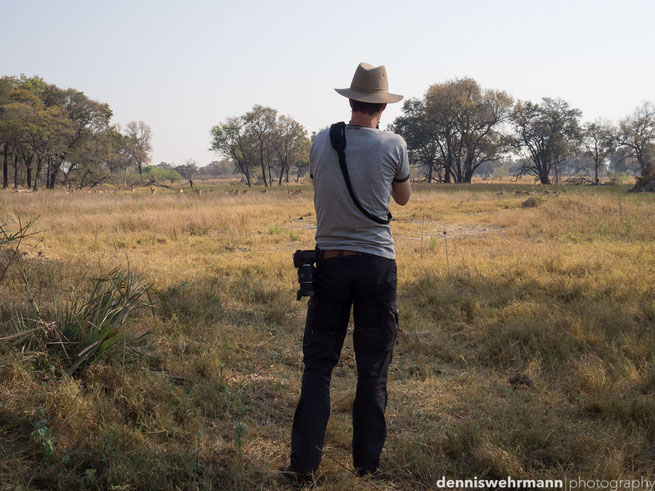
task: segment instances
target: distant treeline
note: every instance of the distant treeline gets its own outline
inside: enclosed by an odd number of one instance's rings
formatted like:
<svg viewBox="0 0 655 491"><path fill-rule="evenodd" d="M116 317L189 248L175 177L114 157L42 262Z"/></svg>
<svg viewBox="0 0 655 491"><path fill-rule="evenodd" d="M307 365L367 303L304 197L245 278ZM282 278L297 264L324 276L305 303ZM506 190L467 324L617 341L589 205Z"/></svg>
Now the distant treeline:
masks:
<svg viewBox="0 0 655 491"><path fill-rule="evenodd" d="M125 128L110 124L112 112L108 105L88 98L83 92L73 89L62 89L46 82L38 76L28 77L22 75L18 77L7 76L0 78L0 147L2 162L2 185L5 189L12 183L14 187L23 186L37 190L42 187L54 188L58 183L69 187L92 187L118 176L125 182L133 174L142 174L146 164L150 161L151 143L151 129L142 122L129 122Z"/></svg>
<svg viewBox="0 0 655 491"><path fill-rule="evenodd" d="M170 180L171 181L181 180L206 179L219 179L241 177L241 173L235 168L234 163L228 160L213 161L205 166L199 167L197 163L191 159L188 159L185 164L177 165L173 163L161 162L154 166L147 166L144 173L150 178L160 181Z"/></svg>
<svg viewBox="0 0 655 491"><path fill-rule="evenodd" d="M563 175L587 176L597 183L601 175L609 173L651 175L655 170L655 105L647 101L615 125L605 120L581 123L582 112L561 99L543 98L541 102L516 101L504 91L481 88L477 82L469 77L430 86L423 97L410 99L404 102L401 116L394 121L392 129L406 138L412 164L416 167L421 178L429 182L469 182L475 173L486 175L532 175L542 183L559 182Z"/></svg>
<svg viewBox="0 0 655 491"><path fill-rule="evenodd" d="M131 121L124 127L110 123L112 112L108 105L88 98L84 93L74 89L61 89L40 77L0 77L0 152L3 187L53 188L57 185L72 187L93 187L106 182L129 185L146 179L169 180L241 176L248 186L256 182L266 186L288 182L291 174L296 182L307 171L311 141L304 127L292 117L281 115L273 108L256 105L243 115L228 118L211 129L210 148L224 158L201 168L191 159L180 165L164 162L151 167L151 129L146 123ZM629 174L646 176L655 173L655 104L645 102L616 124L604 120L582 123L582 113L561 99L543 98L540 102L516 101L504 91L483 88L472 78L462 78L430 86L423 97L407 99L390 128L404 137L408 144L414 179L430 182L470 182L474 175L501 177L531 175L543 183L560 182L563 176L582 176L595 183L603 176Z"/></svg>

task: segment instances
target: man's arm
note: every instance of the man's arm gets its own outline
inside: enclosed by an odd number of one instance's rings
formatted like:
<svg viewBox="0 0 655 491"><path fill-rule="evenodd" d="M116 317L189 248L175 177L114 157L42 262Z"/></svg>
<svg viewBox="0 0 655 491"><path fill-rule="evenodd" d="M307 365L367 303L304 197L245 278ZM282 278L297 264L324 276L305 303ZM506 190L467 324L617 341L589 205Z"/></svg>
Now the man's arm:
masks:
<svg viewBox="0 0 655 491"><path fill-rule="evenodd" d="M411 194L411 189L410 180L408 179L402 182L392 182L392 191L391 195L396 203L403 206L409 201Z"/></svg>

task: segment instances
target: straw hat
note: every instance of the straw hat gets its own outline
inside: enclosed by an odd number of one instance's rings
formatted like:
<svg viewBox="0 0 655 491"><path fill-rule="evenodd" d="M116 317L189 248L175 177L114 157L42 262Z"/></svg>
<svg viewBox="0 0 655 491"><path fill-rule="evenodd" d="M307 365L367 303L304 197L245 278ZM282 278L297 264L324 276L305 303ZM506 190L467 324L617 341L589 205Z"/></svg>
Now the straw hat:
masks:
<svg viewBox="0 0 655 491"><path fill-rule="evenodd" d="M362 61L357 68L353 77L350 88L339 89L335 89L336 92L345 97L359 101L369 103L393 103L398 102L404 97L401 95L393 94L388 92L388 80L385 66L375 67Z"/></svg>

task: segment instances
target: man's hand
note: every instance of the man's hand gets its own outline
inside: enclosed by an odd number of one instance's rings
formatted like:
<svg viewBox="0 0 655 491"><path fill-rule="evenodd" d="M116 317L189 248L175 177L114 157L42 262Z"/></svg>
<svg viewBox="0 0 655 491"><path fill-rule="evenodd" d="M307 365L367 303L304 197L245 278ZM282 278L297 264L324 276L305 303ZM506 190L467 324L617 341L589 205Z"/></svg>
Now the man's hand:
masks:
<svg viewBox="0 0 655 491"><path fill-rule="evenodd" d="M392 191L391 195L397 204L403 206L409 201L411 194L411 190L410 181L409 179L403 182L392 182Z"/></svg>

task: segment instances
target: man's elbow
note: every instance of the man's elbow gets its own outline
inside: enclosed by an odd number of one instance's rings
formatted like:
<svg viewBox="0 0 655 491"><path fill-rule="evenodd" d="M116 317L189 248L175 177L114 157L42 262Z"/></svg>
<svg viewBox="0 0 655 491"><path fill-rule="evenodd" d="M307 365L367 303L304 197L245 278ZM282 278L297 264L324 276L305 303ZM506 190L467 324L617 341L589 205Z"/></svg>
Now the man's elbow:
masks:
<svg viewBox="0 0 655 491"><path fill-rule="evenodd" d="M410 197L410 193L406 195L397 197L394 197L394 201L397 202L395 203L401 206L405 206L409 201Z"/></svg>
<svg viewBox="0 0 655 491"><path fill-rule="evenodd" d="M409 182L405 182L401 183L393 183L392 196L394 200L398 205L402 206L406 205L409 201L411 194L411 188Z"/></svg>

